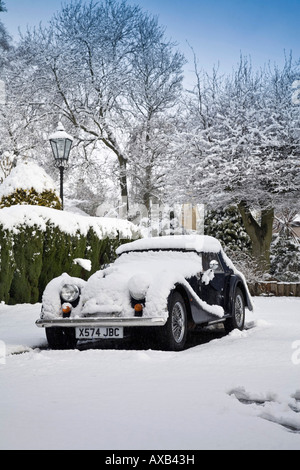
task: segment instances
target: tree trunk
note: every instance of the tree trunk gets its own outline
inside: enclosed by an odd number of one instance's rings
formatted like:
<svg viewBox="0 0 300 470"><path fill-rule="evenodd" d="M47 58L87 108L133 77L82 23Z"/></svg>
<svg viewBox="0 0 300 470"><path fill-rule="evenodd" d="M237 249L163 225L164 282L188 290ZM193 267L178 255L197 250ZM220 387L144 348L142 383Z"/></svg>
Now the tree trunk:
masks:
<svg viewBox="0 0 300 470"><path fill-rule="evenodd" d="M126 161L123 157L119 156L118 157L120 168L120 180L121 202L121 218L126 219L128 218L129 204L128 198L127 177L127 168Z"/></svg>
<svg viewBox="0 0 300 470"><path fill-rule="evenodd" d="M250 238L252 243L252 254L256 261L260 269L264 272L269 272L270 268L270 248L272 239L272 235L274 216L274 209L272 208L262 210L261 215L261 223L259 224L254 218L246 202L242 200L238 205L238 206L246 231Z"/></svg>
<svg viewBox="0 0 300 470"><path fill-rule="evenodd" d="M121 212L121 218L127 219L128 215L129 207L128 192L127 169L127 160L119 148L115 139L111 132L108 132L108 138L101 138L102 142L111 150L112 150L118 159L120 172L119 177L121 197L121 203L122 207Z"/></svg>

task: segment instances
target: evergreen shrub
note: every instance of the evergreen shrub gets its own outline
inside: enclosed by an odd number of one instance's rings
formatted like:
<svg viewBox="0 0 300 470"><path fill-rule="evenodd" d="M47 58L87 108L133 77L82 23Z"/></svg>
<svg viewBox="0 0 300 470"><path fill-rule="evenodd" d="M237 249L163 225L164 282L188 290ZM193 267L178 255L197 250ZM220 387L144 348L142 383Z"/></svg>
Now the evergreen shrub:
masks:
<svg viewBox="0 0 300 470"><path fill-rule="evenodd" d="M14 243L13 248L14 259L16 268L12 280L9 292L9 304L26 303L34 303L38 301L39 297L38 281L41 273L43 261L42 257L43 249L43 233L37 226L29 227L31 226L22 225L13 236Z"/></svg>
<svg viewBox="0 0 300 470"><path fill-rule="evenodd" d="M288 234L284 234L281 236L276 236L271 245L271 268L270 273L272 277L281 282L300 282L300 248L299 243Z"/></svg>
<svg viewBox="0 0 300 470"><path fill-rule="evenodd" d="M251 247L251 242L250 238L246 232L242 219L236 207L233 206L223 210L213 210L206 213L204 230L206 235L212 236L218 239L222 244L224 248L227 248L233 251L239 250L240 251L248 251Z"/></svg>
<svg viewBox="0 0 300 470"><path fill-rule="evenodd" d="M0 208L9 207L15 205L35 205L53 208L61 211L62 207L60 198L56 195L55 191L48 190L41 193L38 193L34 188L28 189L17 188L14 192L6 196L2 196L0 203Z"/></svg>
<svg viewBox="0 0 300 470"><path fill-rule="evenodd" d="M49 219L45 225L40 226L23 223L15 225L8 230L0 221L0 300L8 304L27 303L36 303L41 301L43 292L49 281L65 272L72 276L82 278L86 280L95 272L107 264L112 262L116 259L115 249L123 243L131 241L130 239L122 240L116 235L113 239L106 235L102 238L91 227L85 235L78 230L75 234L66 233ZM89 259L92 263L91 271L87 271L73 262L75 258Z"/></svg>
<svg viewBox="0 0 300 470"><path fill-rule="evenodd" d="M9 294L10 288L15 271L15 261L13 249L14 244L13 235L10 231L6 230L0 224L0 301L5 301L3 302L8 303L9 299Z"/></svg>

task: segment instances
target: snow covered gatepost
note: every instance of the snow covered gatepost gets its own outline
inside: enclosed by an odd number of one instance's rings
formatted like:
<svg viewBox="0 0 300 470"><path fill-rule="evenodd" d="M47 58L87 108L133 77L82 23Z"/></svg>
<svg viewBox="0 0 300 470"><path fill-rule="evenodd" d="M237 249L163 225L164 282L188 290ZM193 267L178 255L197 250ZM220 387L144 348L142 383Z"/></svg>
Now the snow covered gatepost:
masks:
<svg viewBox="0 0 300 470"><path fill-rule="evenodd" d="M138 229L130 222L116 219L92 217L88 217L44 207L29 205L16 205L11 207L0 209L0 300L10 304L21 303L34 303L40 300L43 290L49 281L65 272L73 276L86 278L101 268L101 266L114 260L116 248L122 243L141 237ZM89 272L82 263L77 260L89 260Z"/></svg>

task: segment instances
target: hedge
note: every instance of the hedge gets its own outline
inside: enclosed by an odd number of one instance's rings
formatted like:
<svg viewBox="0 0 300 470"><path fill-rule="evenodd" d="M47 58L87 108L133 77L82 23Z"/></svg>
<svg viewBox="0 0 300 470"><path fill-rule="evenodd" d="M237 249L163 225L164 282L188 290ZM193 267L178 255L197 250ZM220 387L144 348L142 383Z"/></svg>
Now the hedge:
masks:
<svg viewBox="0 0 300 470"><path fill-rule="evenodd" d="M15 263L15 258L13 250L13 234L8 231L0 227L0 300L8 303L10 297L9 293L16 266Z"/></svg>
<svg viewBox="0 0 300 470"><path fill-rule="evenodd" d="M46 208L36 208L32 210L31 206L16 206L0 210L0 300L8 304L40 302L44 290L49 281L65 272L73 276L86 279L106 264L115 260L115 251L118 246L139 236L134 226L127 221L109 220L109 227L105 219L77 216ZM90 259L92 265L91 271L87 271L72 261L76 258ZM64 217L66 228L56 221L58 212ZM66 229L71 224L73 228Z"/></svg>

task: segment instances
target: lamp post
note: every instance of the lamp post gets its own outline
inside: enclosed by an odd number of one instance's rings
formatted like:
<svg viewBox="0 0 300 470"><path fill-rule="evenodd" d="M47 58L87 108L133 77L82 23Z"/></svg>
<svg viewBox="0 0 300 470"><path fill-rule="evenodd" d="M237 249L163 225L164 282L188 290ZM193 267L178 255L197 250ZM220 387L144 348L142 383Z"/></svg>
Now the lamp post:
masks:
<svg viewBox="0 0 300 470"><path fill-rule="evenodd" d="M62 210L63 208L63 177L64 171L68 166L68 161L71 148L73 141L73 137L68 134L61 123L59 123L56 132L52 134L49 138L53 154L55 161L56 167L58 167L60 171L60 196L62 203Z"/></svg>

